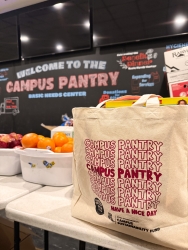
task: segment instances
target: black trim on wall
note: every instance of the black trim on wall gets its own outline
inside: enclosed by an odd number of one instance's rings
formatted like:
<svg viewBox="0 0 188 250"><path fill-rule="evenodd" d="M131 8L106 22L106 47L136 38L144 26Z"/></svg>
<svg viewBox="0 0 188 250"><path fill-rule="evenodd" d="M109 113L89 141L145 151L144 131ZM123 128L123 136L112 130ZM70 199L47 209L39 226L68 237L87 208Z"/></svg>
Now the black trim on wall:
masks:
<svg viewBox="0 0 188 250"><path fill-rule="evenodd" d="M138 46L142 44L148 44L154 42L164 42L168 43L168 41L172 41L172 38L175 42L179 39L184 39L188 38L188 34L181 34L164 37L153 38L144 40L134 41L124 42L97 47L93 47L93 4L95 0L88 0L89 2L90 16L90 36L91 48L89 49L85 49L78 51L67 52L59 53L52 55L52 54L41 56L30 58L26 58L22 62L21 55L21 42L19 38L20 34L19 19L19 14L20 14L47 7L51 6L57 3L59 3L59 0L50 0L43 2L25 7L23 8L0 14L0 20L3 19L10 17L15 16L17 17L18 27L18 34L19 54L20 58L19 60L15 60L3 62L0 62L0 67L6 67L14 65L23 65L31 63L33 63L44 60L44 59L48 60L52 60L60 58L68 58L74 56L78 56L86 54L86 55L94 53L97 49L101 55L103 53L109 53L106 51L116 49L117 47L135 45L133 44L138 44ZM68 2L71 0L61 0L61 2Z"/></svg>
<svg viewBox="0 0 188 250"><path fill-rule="evenodd" d="M25 7L18 9L8 12L1 14L0 15L0 19L4 19L4 18L13 16L17 15L31 11L36 10L42 8L48 7L57 3L59 3L59 0L50 0L36 4ZM61 0L61 2L66 2L70 0L68 0Z"/></svg>
<svg viewBox="0 0 188 250"><path fill-rule="evenodd" d="M0 20L3 19L14 16L18 17L17 18L17 22L18 28L17 26L18 32L19 58L18 60L14 60L2 62L0 62L0 66L6 67L14 65L22 65L47 59L49 60L60 57L60 58L65 57L73 56L73 52L75 56L76 55L80 55L84 53L86 50L86 53L93 53L91 52L96 50L94 49L93 48L93 19L92 0L88 0L89 5L90 25L90 30L91 34L90 39L90 44L91 42L90 48L73 51L64 52L60 53L46 55L36 56L37 57L24 58L24 60L21 59L22 51L20 37L20 33L19 16L20 14L32 11L51 6L60 2L59 0L50 0L43 2L25 7L23 8L0 14ZM61 0L62 3L68 2L71 0Z"/></svg>

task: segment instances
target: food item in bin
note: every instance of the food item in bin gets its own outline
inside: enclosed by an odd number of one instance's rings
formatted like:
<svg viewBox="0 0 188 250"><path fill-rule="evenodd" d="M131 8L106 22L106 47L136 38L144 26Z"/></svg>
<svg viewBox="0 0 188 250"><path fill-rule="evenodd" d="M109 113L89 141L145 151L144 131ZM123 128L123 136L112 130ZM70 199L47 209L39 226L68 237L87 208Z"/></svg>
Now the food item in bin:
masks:
<svg viewBox="0 0 188 250"><path fill-rule="evenodd" d="M38 135L38 139L41 140L39 139L43 139L46 138L42 135Z"/></svg>
<svg viewBox="0 0 188 250"><path fill-rule="evenodd" d="M14 148L18 146L20 147L21 145L21 141L16 139L12 138L10 142L9 143L9 148Z"/></svg>
<svg viewBox="0 0 188 250"><path fill-rule="evenodd" d="M71 137L66 137L68 138L68 142L74 143L73 142L73 138Z"/></svg>
<svg viewBox="0 0 188 250"><path fill-rule="evenodd" d="M61 153L61 147L55 147L55 148L54 152L57 153Z"/></svg>
<svg viewBox="0 0 188 250"><path fill-rule="evenodd" d="M0 141L0 148L9 148L8 143L3 141Z"/></svg>
<svg viewBox="0 0 188 250"><path fill-rule="evenodd" d="M46 149L54 151L55 149L55 142L50 138L46 137L38 141L37 146L37 148L42 149Z"/></svg>
<svg viewBox="0 0 188 250"><path fill-rule="evenodd" d="M55 138L61 135L61 136L65 136L66 138L66 134L62 132L55 132L53 135L52 139L54 140Z"/></svg>
<svg viewBox="0 0 188 250"><path fill-rule="evenodd" d="M55 142L55 146L58 147L60 147L63 146L66 142L67 144L68 140L67 136L66 136L59 134L53 137L53 141Z"/></svg>
<svg viewBox="0 0 188 250"><path fill-rule="evenodd" d="M9 143L9 147L12 148L18 147L19 146L20 148L21 144L21 141L23 137L21 134L11 133L9 135L11 138L11 142Z"/></svg>
<svg viewBox="0 0 188 250"><path fill-rule="evenodd" d="M22 138L21 142L23 147L26 148L36 148L37 146L37 144L39 140L38 135L35 133L27 133L29 134L25 134Z"/></svg>
<svg viewBox="0 0 188 250"><path fill-rule="evenodd" d="M45 137L42 135L38 135L35 133L29 133L24 135L21 141L23 147L26 148L32 148L47 149L52 151L55 153L66 153L73 152L73 138L68 137L62 132L56 132L53 136L53 138Z"/></svg>
<svg viewBox="0 0 188 250"><path fill-rule="evenodd" d="M0 135L0 148L14 148L19 146L20 148L21 146L21 142L22 136L21 134L11 133L9 134L4 134Z"/></svg>
<svg viewBox="0 0 188 250"><path fill-rule="evenodd" d="M13 133L15 132L13 132L9 134L9 136L17 140L21 140L23 136L24 135Z"/></svg>
<svg viewBox="0 0 188 250"><path fill-rule="evenodd" d="M64 153L68 153L73 152L73 143L69 143L69 142L65 144L61 147L61 152Z"/></svg>
<svg viewBox="0 0 188 250"><path fill-rule="evenodd" d="M2 134L4 135L0 135L0 148L9 148L9 142L11 141L11 137L10 139L9 135L8 135Z"/></svg>

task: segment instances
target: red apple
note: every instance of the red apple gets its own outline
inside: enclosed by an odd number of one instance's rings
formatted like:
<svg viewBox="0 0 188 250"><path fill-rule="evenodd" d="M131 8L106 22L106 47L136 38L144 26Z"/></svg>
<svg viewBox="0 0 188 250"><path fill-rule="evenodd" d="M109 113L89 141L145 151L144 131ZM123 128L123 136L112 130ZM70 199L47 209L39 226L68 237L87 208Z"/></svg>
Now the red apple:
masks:
<svg viewBox="0 0 188 250"><path fill-rule="evenodd" d="M1 141L0 142L0 148L8 148L9 146L7 142Z"/></svg>
<svg viewBox="0 0 188 250"><path fill-rule="evenodd" d="M1 141L6 142L10 142L12 138L8 135L4 135L1 137Z"/></svg>
<svg viewBox="0 0 188 250"><path fill-rule="evenodd" d="M13 138L12 137L8 144L9 146L9 148L13 148L15 145L15 141L17 141Z"/></svg>
<svg viewBox="0 0 188 250"><path fill-rule="evenodd" d="M15 145L13 147L19 146L23 146L21 144L21 141L19 140L15 140L13 144Z"/></svg>
<svg viewBox="0 0 188 250"><path fill-rule="evenodd" d="M17 134L14 132L13 132L9 134L9 136L16 139L17 140L21 140L23 136L21 134Z"/></svg>
<svg viewBox="0 0 188 250"><path fill-rule="evenodd" d="M17 133L16 138L17 140L21 140L23 136L24 135L18 134Z"/></svg>
<svg viewBox="0 0 188 250"><path fill-rule="evenodd" d="M9 148L14 148L16 146L21 146L21 141L16 139L12 138L10 142L9 143Z"/></svg>
<svg viewBox="0 0 188 250"><path fill-rule="evenodd" d="M13 132L9 134L9 136L16 139L17 134Z"/></svg>
<svg viewBox="0 0 188 250"><path fill-rule="evenodd" d="M21 146L21 142L22 136L21 134L17 134L13 132L9 134L0 134L0 148L13 148L17 146Z"/></svg>
<svg viewBox="0 0 188 250"><path fill-rule="evenodd" d="M7 134L0 134L0 138L1 137L5 135Z"/></svg>
<svg viewBox="0 0 188 250"><path fill-rule="evenodd" d="M8 147L9 148L13 148L15 145L16 147L15 142L17 140L9 135L5 135L1 137L0 140L2 142L6 143L7 144L6 149Z"/></svg>
<svg viewBox="0 0 188 250"><path fill-rule="evenodd" d="M2 136L1 134L0 141L0 148L8 148L9 146L9 140L10 142L9 138L10 140L9 136L3 134Z"/></svg>

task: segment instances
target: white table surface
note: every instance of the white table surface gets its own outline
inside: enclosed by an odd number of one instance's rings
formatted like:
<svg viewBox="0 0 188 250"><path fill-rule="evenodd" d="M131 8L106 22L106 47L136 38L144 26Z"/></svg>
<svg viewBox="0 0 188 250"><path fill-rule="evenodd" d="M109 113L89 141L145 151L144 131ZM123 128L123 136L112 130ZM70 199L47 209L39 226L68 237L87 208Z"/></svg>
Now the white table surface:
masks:
<svg viewBox="0 0 188 250"><path fill-rule="evenodd" d="M6 178L6 176L0 176L0 180Z"/></svg>
<svg viewBox="0 0 188 250"><path fill-rule="evenodd" d="M71 215L71 200L73 188L72 186L62 188L58 187L52 187L46 186L18 199L8 204L5 211L7 217L13 220L56 233L101 246L112 249L123 250L165 250L170 249L164 247L152 244L121 233L95 226L77 219L73 218Z"/></svg>
<svg viewBox="0 0 188 250"><path fill-rule="evenodd" d="M18 176L0 176L0 210L4 209L8 203L18 198L38 189L42 187L42 185L35 184L24 181L21 175L16 175Z"/></svg>

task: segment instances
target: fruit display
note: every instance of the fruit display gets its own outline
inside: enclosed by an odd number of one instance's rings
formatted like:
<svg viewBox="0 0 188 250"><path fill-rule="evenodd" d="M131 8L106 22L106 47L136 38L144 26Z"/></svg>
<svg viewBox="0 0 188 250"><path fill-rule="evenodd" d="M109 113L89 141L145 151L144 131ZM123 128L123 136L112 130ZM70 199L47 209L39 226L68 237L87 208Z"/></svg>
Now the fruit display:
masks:
<svg viewBox="0 0 188 250"><path fill-rule="evenodd" d="M52 138L42 136L35 133L29 133L24 135L21 140L21 144L23 148L30 148L47 149L52 151L55 153L68 153L73 152L73 138L68 137L62 132L56 132L53 136Z"/></svg>
<svg viewBox="0 0 188 250"><path fill-rule="evenodd" d="M22 147L21 141L23 136L20 134L18 134L14 132L13 132L9 134L0 134L0 148L17 148Z"/></svg>

